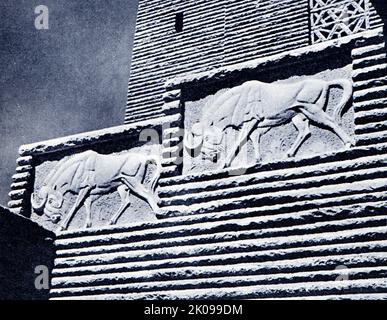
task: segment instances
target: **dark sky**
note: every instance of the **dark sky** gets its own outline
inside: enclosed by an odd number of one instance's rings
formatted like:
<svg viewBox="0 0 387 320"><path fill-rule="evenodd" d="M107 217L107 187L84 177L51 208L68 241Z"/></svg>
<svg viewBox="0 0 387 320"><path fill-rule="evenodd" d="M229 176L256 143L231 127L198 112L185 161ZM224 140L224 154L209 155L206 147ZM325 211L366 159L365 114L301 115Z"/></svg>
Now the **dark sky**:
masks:
<svg viewBox="0 0 387 320"><path fill-rule="evenodd" d="M11 182L11 177L15 172L17 152L20 145L92 130L123 124L131 55L131 47L135 28L138 0L0 0L0 189L0 204L6 205ZM49 30L36 30L34 9L39 5L46 5L49 9Z"/></svg>

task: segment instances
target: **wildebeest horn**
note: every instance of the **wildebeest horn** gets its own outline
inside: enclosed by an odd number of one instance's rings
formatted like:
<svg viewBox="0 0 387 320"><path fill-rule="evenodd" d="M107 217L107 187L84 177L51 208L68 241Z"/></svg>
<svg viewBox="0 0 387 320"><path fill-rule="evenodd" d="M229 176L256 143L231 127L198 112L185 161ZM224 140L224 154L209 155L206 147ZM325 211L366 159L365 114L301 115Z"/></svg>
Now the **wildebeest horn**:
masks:
<svg viewBox="0 0 387 320"><path fill-rule="evenodd" d="M191 132L187 131L185 135L184 144L187 149L191 151L192 150L196 150L200 148L202 146L203 142L203 129L201 123L196 123L198 124L193 125L192 130Z"/></svg>
<svg viewBox="0 0 387 320"><path fill-rule="evenodd" d="M40 199L37 202L36 197L36 193L33 193L31 196L31 204L34 210L38 211L36 212L41 212L45 206L47 202L48 198L48 187L44 186L37 192Z"/></svg>

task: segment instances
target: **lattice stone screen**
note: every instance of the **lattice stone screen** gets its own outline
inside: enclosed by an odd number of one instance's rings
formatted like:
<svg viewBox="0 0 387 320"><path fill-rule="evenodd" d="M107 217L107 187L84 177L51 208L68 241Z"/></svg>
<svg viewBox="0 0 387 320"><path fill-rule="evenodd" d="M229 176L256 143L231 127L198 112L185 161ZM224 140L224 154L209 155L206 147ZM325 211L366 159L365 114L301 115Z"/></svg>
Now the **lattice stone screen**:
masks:
<svg viewBox="0 0 387 320"><path fill-rule="evenodd" d="M370 20L369 7L369 0L310 0L311 16L311 35L312 43L316 43L339 38L369 29Z"/></svg>

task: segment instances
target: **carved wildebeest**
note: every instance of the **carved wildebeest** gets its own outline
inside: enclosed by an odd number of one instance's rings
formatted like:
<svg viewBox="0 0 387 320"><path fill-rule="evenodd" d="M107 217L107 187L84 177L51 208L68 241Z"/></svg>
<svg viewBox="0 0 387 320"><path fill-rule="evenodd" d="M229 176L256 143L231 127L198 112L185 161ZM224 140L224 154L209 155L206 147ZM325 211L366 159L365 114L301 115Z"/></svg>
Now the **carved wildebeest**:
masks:
<svg viewBox="0 0 387 320"><path fill-rule="evenodd" d="M219 147L224 142L225 130L231 127L240 131L235 143L225 158L224 166L229 167L244 144L250 139L254 143L256 159L261 161L260 146L260 140L262 135L268 132L271 128L285 124L291 120L299 132L297 139L288 152L288 157L293 157L299 148L310 135L309 120L321 127L325 127L332 131L349 147L355 144L354 140L338 125L343 110L350 100L353 93L352 83L344 78L330 82L316 79L308 79L296 83L288 84L273 83L269 84L256 81L249 81L222 94L204 111L201 121L193 126L191 132L187 132L185 136L185 146L190 153L201 150L205 157L213 160L219 151ZM343 89L342 98L335 109L333 118L324 111L327 107L330 88L339 87Z"/></svg>
<svg viewBox="0 0 387 320"><path fill-rule="evenodd" d="M161 173L161 162L157 157L151 156L147 156L135 153L129 153L118 155L102 155L92 151L86 151L86 152L78 154L68 159L62 160L54 170L49 174L40 190L31 196L32 207L38 212L42 212L52 220L52 222L57 223L63 218L61 212L65 194L69 193L78 195L74 205L61 224L61 229L66 230L72 218L84 203L87 215L86 222L86 227L91 227L92 222L91 209L92 202L99 197L117 190L121 198L121 205L118 211L110 220L110 224L116 224L120 216L130 204L130 191L147 201L151 207L156 213L159 209L155 197L154 192ZM156 164L156 169L150 182L150 191L145 187L144 180L147 174L147 169L149 164Z"/></svg>

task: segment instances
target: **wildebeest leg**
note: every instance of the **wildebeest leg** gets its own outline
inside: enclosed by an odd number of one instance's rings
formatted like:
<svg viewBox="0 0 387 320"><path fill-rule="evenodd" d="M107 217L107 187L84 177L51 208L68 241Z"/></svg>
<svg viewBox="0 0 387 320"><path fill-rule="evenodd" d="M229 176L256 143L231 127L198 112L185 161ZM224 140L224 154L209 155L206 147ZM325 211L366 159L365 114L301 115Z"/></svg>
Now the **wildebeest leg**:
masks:
<svg viewBox="0 0 387 320"><path fill-rule="evenodd" d="M112 217L110 221L110 225L116 225L118 220L126 209L127 209L130 204L130 190L127 185L122 185L117 188L117 190L121 199L121 205L116 214Z"/></svg>
<svg viewBox="0 0 387 320"><path fill-rule="evenodd" d="M80 191L77 197L76 202L66 217L62 222L60 228L62 231L67 230L69 224L71 220L77 211L79 210L87 196L89 196L90 192L91 192L92 188L88 187L90 188L85 188Z"/></svg>
<svg viewBox="0 0 387 320"><path fill-rule="evenodd" d="M294 125L299 132L295 142L294 143L287 153L288 158L289 157L294 157L296 153L301 146L305 141L305 140L309 138L311 134L309 126L309 120L303 114L299 114L293 118L292 121Z"/></svg>
<svg viewBox="0 0 387 320"><path fill-rule="evenodd" d="M251 134L250 139L253 143L255 152L255 157L256 161L261 162L262 160L260 147L261 141L262 136L266 133L272 128L268 127L266 128L258 128L254 131Z"/></svg>
<svg viewBox="0 0 387 320"><path fill-rule="evenodd" d="M147 190L140 182L131 180L132 181L129 181L125 179L124 181L131 190L132 192L136 194L140 197L147 201L150 206L155 213L159 212L159 208L155 199L154 194Z"/></svg>
<svg viewBox="0 0 387 320"><path fill-rule="evenodd" d="M226 159L224 168L225 167L226 168L231 166L232 162L236 157L245 143L247 142L250 135L255 128L256 128L258 122L257 118L253 120L244 124L239 135L237 140L235 144L231 147L231 151Z"/></svg>
<svg viewBox="0 0 387 320"><path fill-rule="evenodd" d="M92 224L92 220L91 211L92 200L91 197L87 197L89 198L86 198L85 202L86 220L85 228L91 228Z"/></svg>
<svg viewBox="0 0 387 320"><path fill-rule="evenodd" d="M355 145L355 141L342 129L339 126L333 119L318 106L313 104L304 104L300 106L300 111L305 114L305 116L316 123L321 126L326 127L335 133L343 142L348 148Z"/></svg>

